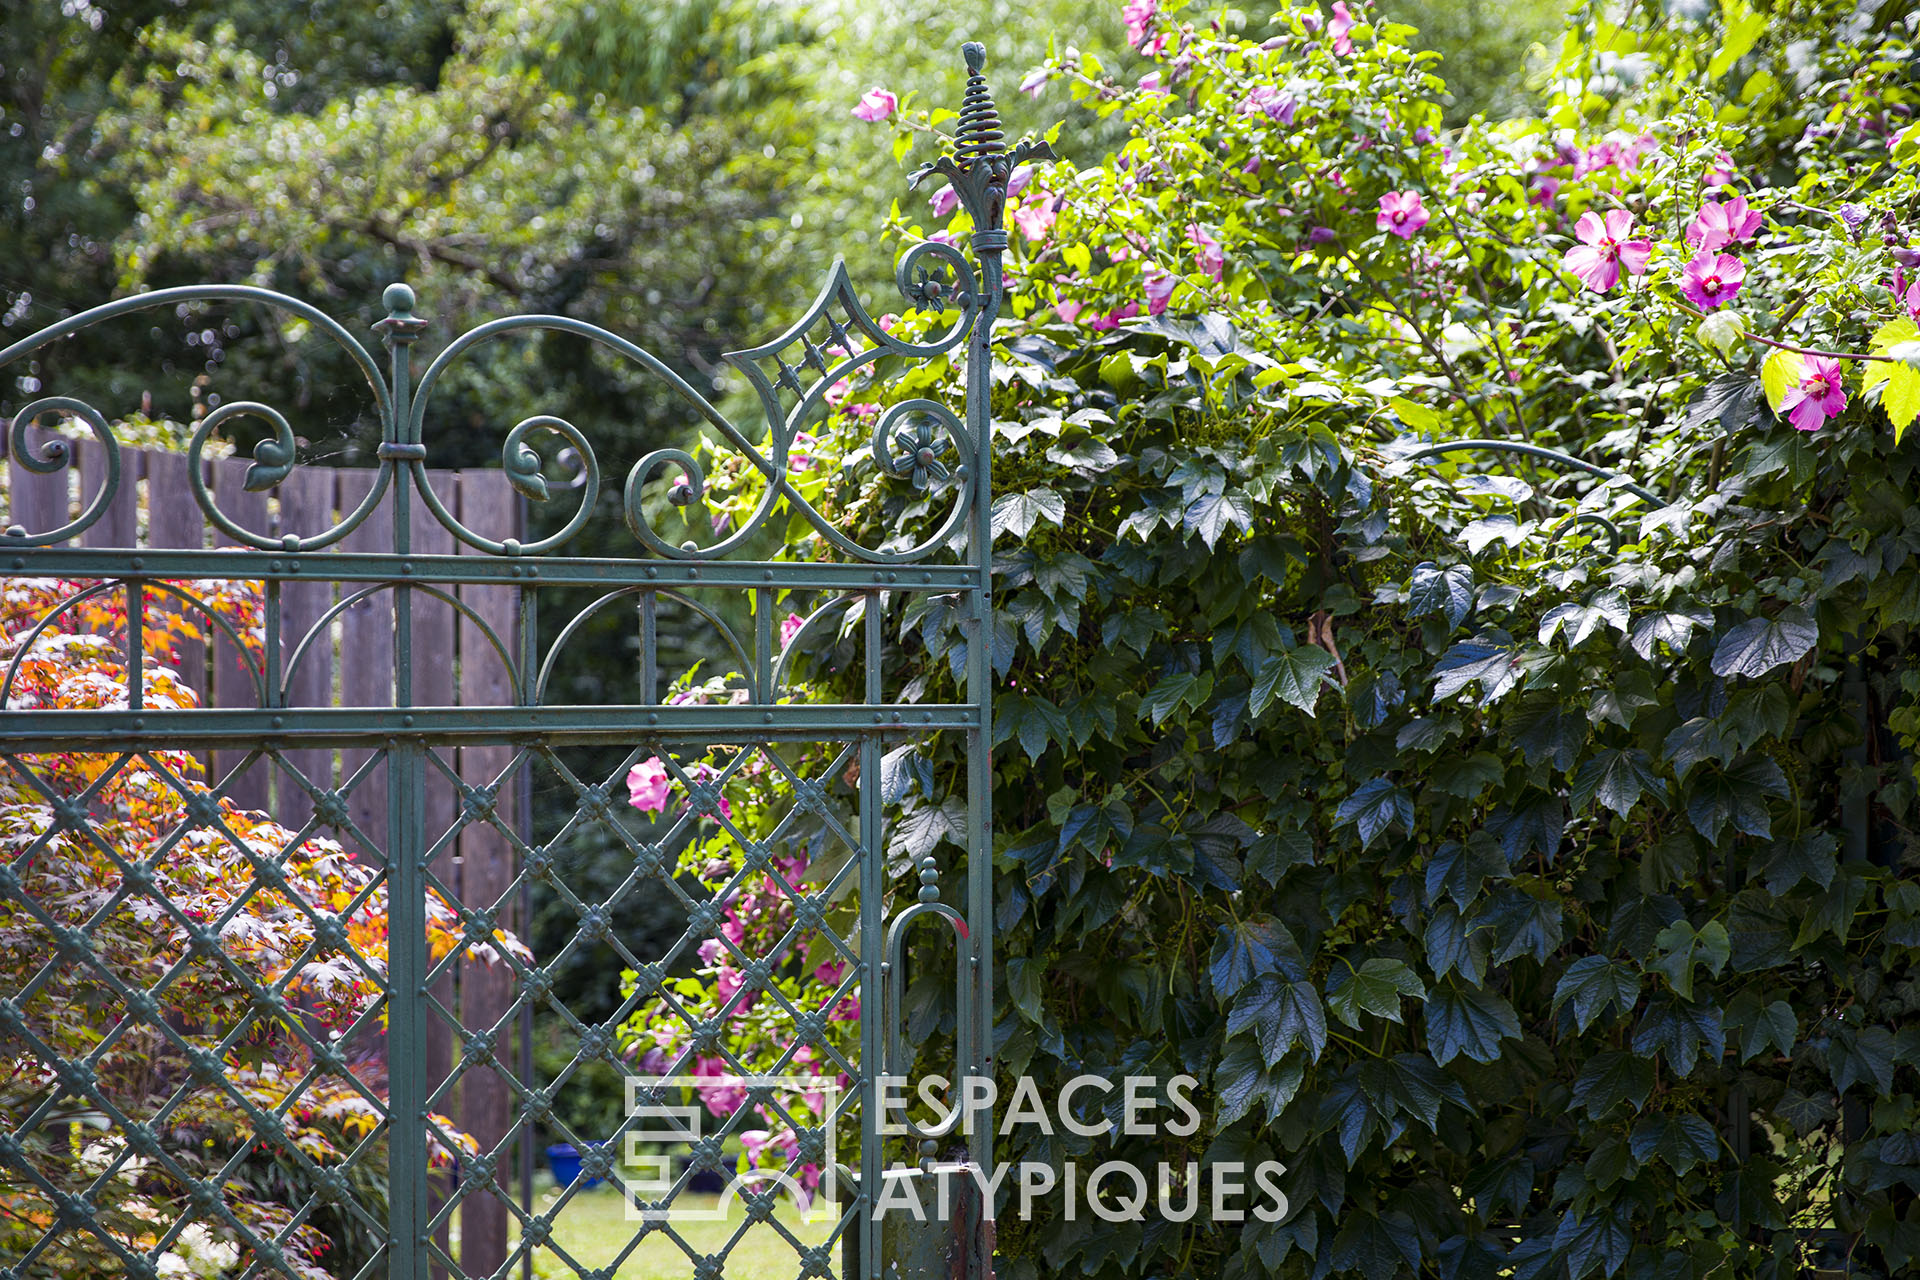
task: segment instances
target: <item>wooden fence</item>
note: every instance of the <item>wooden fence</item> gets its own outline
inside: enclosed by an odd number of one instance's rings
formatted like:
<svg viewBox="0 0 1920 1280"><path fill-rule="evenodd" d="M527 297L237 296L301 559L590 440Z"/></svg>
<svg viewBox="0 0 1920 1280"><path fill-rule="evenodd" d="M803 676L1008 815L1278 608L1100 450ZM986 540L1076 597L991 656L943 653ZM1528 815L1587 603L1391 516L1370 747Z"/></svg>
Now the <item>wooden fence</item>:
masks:
<svg viewBox="0 0 1920 1280"><path fill-rule="evenodd" d="M78 537L81 545L102 548L218 549L228 540L203 520L183 453L122 448L122 480L110 509ZM294 668L288 706L389 706L393 695L393 609L390 595L380 592L347 608L335 621L330 638ZM377 471L301 466L271 492L249 493L242 484L250 459L211 460L204 478L222 511L251 532L316 534L335 524L365 497ZM510 679L478 628L444 603L418 593L413 606L414 693L416 705L505 705L513 701ZM60 527L91 502L105 480L105 456L97 442L80 440L75 467L40 476L9 459L6 471L7 522L38 531ZM514 849L498 831L485 824L463 828L454 847L433 860L434 873L465 902L491 908L514 878ZM493 540L523 536L521 502L499 470L431 471L431 484L463 525ZM223 638L182 647L180 674L213 707L253 707L258 701L249 661ZM513 1113L511 1089L495 1071L478 1069L460 1080L453 1105L439 1107L490 1152L506 1137ZM469 965L436 985L433 995L468 1028L494 1027L511 1004L512 973ZM313 815L306 790L263 758L229 779L225 792L239 807L262 811L296 831ZM461 1207L461 1262L469 1274L492 1274L507 1254L506 1209L493 1196L471 1195ZM283 662L325 612L356 589L355 583L288 582L281 591ZM306 749L287 753L288 763L319 788L344 787L368 761L370 751ZM352 820L370 839L385 840L388 790L381 762L346 797ZM509 588L461 587L458 596L516 652L517 610ZM441 749L440 756L466 783L490 782L511 763L511 746ZM459 809L453 783L429 762L425 823L430 843L454 825ZM411 520L412 548L421 555L470 553L417 502ZM391 552L391 521L382 510L336 546L342 552ZM429 1088L438 1089L450 1073L453 1049L451 1030L434 1018L428 1032ZM247 752L224 751L209 759L209 780L216 784L242 768ZM529 1156L517 1150L496 1174L505 1190ZM499 808L525 823L524 782ZM500 923L512 931L523 927L516 904L510 904ZM496 1060L516 1062L518 1046Z"/></svg>

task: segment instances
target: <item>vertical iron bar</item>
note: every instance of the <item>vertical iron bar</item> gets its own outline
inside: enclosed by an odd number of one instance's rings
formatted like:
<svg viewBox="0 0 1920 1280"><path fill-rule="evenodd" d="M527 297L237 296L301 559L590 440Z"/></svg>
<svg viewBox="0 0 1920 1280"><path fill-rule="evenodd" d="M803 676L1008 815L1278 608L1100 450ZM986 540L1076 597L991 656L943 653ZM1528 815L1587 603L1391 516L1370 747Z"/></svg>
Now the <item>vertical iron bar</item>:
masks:
<svg viewBox="0 0 1920 1280"><path fill-rule="evenodd" d="M263 705L272 708L284 706L281 642L281 607L282 585L278 579L268 579L265 585L264 621L265 625L265 651L263 673L265 701Z"/></svg>
<svg viewBox="0 0 1920 1280"><path fill-rule="evenodd" d="M886 873L881 810L881 738L870 732L860 742L859 818L862 859L860 882L860 953L862 961L862 1011L880 1009L887 982L884 941ZM858 1229L862 1232L860 1252L865 1276L846 1280L865 1280L881 1275L881 1223L874 1211L886 1163L883 1143L880 1077L898 1066L887 1061L883 1048L888 1037L879 1017L861 1017L861 1069L866 1082L858 1205ZM876 721L881 719L883 645L880 624L882 594L873 592L866 594L863 610L865 662L865 695ZM893 1017L894 1011L886 1010L882 1016Z"/></svg>
<svg viewBox="0 0 1920 1280"><path fill-rule="evenodd" d="M128 669L129 710L143 710L144 696L144 619L145 615L144 596L144 580L132 579L127 581L128 649L129 660Z"/></svg>
<svg viewBox="0 0 1920 1280"><path fill-rule="evenodd" d="M771 705L775 700L772 685L774 660L773 639L775 633L772 618L774 606L774 592L766 587L754 591L755 631L756 639L754 680L756 701Z"/></svg>
<svg viewBox="0 0 1920 1280"><path fill-rule="evenodd" d="M429 1164L426 1137L426 992L427 954L424 820L425 750L423 739L408 737L387 739L389 922L388 1015L390 1250L388 1280L429 1280L425 1248L431 1216ZM392 543L396 556L411 554L410 492L418 449L418 428L410 404L410 347L425 325L412 313L414 294L406 285L394 283L382 295L389 316L378 325L390 351L391 415L380 450L380 465L393 480ZM393 697L397 708L413 706L411 589L402 581L394 590Z"/></svg>
<svg viewBox="0 0 1920 1280"><path fill-rule="evenodd" d="M657 618L658 606L657 593L647 589L640 594L641 654L641 704L652 705L658 702L658 657L657 653L658 633Z"/></svg>

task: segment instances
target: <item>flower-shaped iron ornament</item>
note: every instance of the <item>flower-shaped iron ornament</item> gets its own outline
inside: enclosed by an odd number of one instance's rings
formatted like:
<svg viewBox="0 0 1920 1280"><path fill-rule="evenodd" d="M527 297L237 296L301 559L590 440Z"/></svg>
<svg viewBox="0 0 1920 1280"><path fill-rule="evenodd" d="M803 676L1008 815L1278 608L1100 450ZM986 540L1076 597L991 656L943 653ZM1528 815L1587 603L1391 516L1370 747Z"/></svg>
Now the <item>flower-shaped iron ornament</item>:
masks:
<svg viewBox="0 0 1920 1280"><path fill-rule="evenodd" d="M952 471L940 460L954 449L955 437L964 437L964 429L945 406L930 400L912 400L894 406L876 426L872 444L875 461L883 472L897 478L908 478L916 490L925 491L957 474L964 481L968 468L963 464Z"/></svg>

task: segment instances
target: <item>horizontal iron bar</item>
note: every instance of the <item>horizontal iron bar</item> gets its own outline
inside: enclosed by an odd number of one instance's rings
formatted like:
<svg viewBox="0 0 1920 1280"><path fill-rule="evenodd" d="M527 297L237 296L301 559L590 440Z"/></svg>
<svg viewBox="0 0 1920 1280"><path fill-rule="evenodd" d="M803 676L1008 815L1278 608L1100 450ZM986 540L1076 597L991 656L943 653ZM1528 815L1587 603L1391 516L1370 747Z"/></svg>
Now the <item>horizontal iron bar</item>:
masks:
<svg viewBox="0 0 1920 1280"><path fill-rule="evenodd" d="M785 561L687 561L473 555L454 556L327 553L288 554L259 551L68 548L8 548L0 538L0 563L9 573L77 579L122 578L250 580L520 584L530 581L558 585L651 586L683 590L707 587L855 590L864 589L955 591L977 587L980 570L969 566L832 564Z"/></svg>
<svg viewBox="0 0 1920 1280"><path fill-rule="evenodd" d="M976 727L980 721L978 707L968 704L912 704L897 706L837 705L719 706L605 706L229 709L156 711L46 710L0 712L0 753L91 750L104 752L161 747L293 747L367 745L398 738L457 743L508 742L633 743L646 738L734 743L773 738L846 738L870 734L897 736Z"/></svg>

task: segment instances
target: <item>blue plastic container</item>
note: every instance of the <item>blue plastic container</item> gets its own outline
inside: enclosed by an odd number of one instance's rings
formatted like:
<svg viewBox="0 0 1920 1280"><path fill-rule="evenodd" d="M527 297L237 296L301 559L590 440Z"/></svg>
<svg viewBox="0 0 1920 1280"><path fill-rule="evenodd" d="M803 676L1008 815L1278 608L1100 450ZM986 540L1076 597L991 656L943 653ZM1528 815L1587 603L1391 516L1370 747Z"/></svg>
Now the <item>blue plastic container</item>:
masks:
<svg viewBox="0 0 1920 1280"><path fill-rule="evenodd" d="M557 1185L563 1188L569 1186L578 1179L581 1171L581 1153L571 1144L561 1143L548 1146L545 1151L550 1171ZM586 1189L599 1185L602 1180L596 1176L586 1180L581 1186Z"/></svg>

